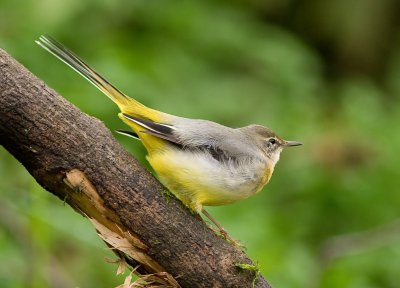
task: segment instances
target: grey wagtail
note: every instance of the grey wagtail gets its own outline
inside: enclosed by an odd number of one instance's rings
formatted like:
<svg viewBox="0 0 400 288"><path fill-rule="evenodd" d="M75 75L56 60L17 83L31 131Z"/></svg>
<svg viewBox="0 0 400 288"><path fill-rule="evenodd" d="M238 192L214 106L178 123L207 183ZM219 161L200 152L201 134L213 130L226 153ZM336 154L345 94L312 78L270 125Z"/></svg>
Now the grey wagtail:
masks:
<svg viewBox="0 0 400 288"><path fill-rule="evenodd" d="M41 46L64 62L80 74L116 103L121 111L118 115L134 132L120 131L118 132L140 140L148 151L147 159L159 177L160 181L179 199L194 212L198 213L202 212L207 217L219 228L222 235L228 237L223 228L204 210L203 206L212 206L229 204L246 198L260 191L269 181L283 148L301 145L300 142L284 140L268 128L258 125L251 125L236 129L224 126L211 121L183 118L158 111L147 107L126 95L112 85L71 51L55 40L48 36L41 36L37 42Z"/></svg>

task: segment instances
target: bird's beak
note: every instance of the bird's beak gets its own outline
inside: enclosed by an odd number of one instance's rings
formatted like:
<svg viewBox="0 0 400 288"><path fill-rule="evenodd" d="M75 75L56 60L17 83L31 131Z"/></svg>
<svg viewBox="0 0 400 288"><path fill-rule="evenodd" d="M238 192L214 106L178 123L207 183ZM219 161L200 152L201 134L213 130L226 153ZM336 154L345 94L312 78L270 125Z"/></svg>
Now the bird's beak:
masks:
<svg viewBox="0 0 400 288"><path fill-rule="evenodd" d="M302 142L294 141L284 141L284 145L283 145L284 147L297 146L303 145L303 143Z"/></svg>

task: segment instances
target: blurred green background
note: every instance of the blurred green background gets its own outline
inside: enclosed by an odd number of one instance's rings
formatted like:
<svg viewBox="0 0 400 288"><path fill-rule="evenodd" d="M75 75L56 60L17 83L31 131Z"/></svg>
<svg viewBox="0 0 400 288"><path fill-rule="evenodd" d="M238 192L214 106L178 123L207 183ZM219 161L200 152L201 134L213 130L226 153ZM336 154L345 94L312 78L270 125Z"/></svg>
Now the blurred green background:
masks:
<svg viewBox="0 0 400 288"><path fill-rule="evenodd" d="M302 141L304 146L284 151L270 183L261 193L237 204L209 209L224 227L247 247L248 254L259 264L261 271L274 287L399 287L400 257L400 173L399 169L400 121L400 2L392 0L292 1L288 0L212 1L118 1L0 0L0 45L35 74L83 111L100 119L112 130L125 127L117 117L117 107L81 77L34 43L40 34L47 33L64 43L123 91L153 108L181 116L208 119L235 127L256 123L271 127L286 139ZM116 265L107 263L104 258L114 256L98 238L91 224L38 185L16 160L0 146L0 287L113 287L123 282L124 277L115 277ZM145 166L145 151L138 142L115 135Z"/></svg>

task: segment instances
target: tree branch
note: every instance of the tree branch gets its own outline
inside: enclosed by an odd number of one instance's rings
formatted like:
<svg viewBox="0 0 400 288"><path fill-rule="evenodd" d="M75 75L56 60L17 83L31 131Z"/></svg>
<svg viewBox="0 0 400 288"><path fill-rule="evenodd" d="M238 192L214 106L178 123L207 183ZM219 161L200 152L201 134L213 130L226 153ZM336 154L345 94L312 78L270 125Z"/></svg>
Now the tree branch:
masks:
<svg viewBox="0 0 400 288"><path fill-rule="evenodd" d="M92 222L102 239L132 266L141 265L136 271L143 275L155 273L161 283L173 283L172 274L182 287L251 287L254 278L258 277L255 283L255 287L270 287L264 278L251 269L243 269L245 263L252 265L251 260L242 252L214 234L197 215L192 215L177 199L166 199L163 195L164 187L142 167L138 163L112 136L100 121L81 112L38 79L0 48L0 142L16 159L20 161L41 186L66 202Z"/></svg>

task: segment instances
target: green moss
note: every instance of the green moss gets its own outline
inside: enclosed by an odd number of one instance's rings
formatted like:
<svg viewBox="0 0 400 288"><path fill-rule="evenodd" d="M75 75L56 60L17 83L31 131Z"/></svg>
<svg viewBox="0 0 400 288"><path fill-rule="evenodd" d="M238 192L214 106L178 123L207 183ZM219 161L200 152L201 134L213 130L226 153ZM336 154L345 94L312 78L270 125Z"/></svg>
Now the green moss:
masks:
<svg viewBox="0 0 400 288"><path fill-rule="evenodd" d="M162 194L162 195L166 200L167 204L169 203L171 198L175 198L174 194L168 190L166 189L164 190L163 190L161 194Z"/></svg>
<svg viewBox="0 0 400 288"><path fill-rule="evenodd" d="M242 270L244 270L254 272L254 277L252 283L252 287L255 287L255 283L260 274L260 269L258 263L253 264L241 263L235 263L234 266L239 269Z"/></svg>
<svg viewBox="0 0 400 288"><path fill-rule="evenodd" d="M162 241L158 240L152 240L151 239L150 244L154 245L158 245L162 243Z"/></svg>
<svg viewBox="0 0 400 288"><path fill-rule="evenodd" d="M69 196L70 195L66 194L63 199L63 205L65 206L67 202L67 200Z"/></svg>

